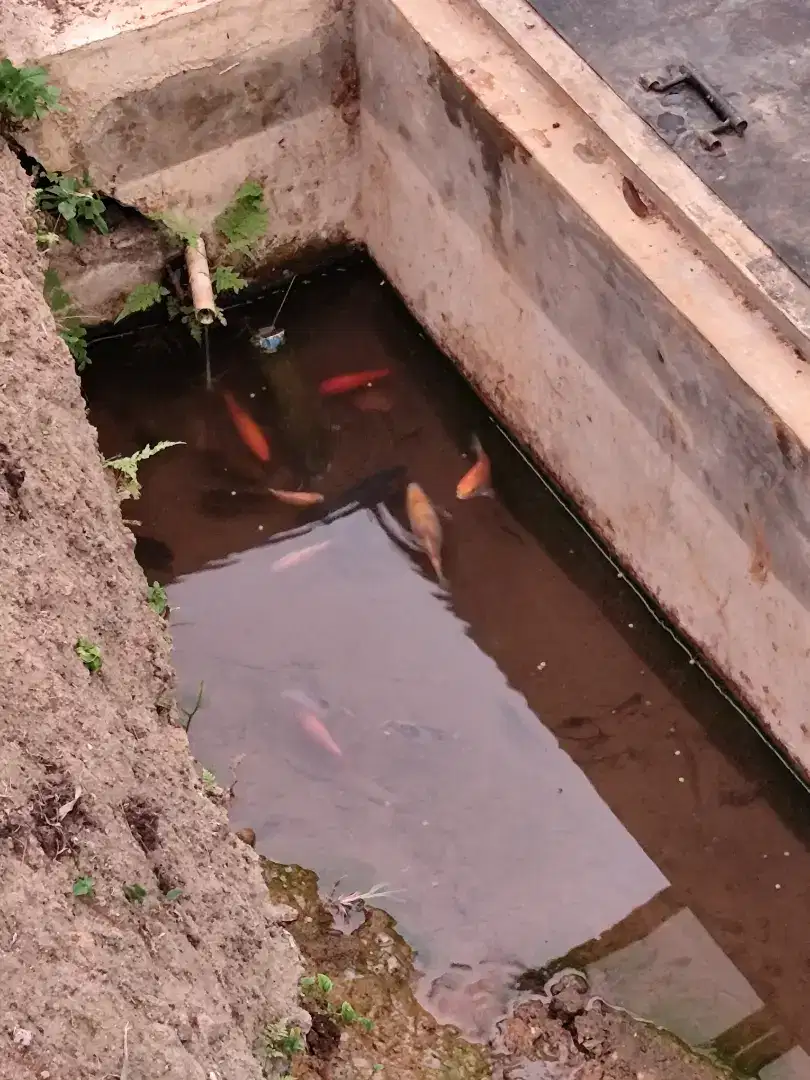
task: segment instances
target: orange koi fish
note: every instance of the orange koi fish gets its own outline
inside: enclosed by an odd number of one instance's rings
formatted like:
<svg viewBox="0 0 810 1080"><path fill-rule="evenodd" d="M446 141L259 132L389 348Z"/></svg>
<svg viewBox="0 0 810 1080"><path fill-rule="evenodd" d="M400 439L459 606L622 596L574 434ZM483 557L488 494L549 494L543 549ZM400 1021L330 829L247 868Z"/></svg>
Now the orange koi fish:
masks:
<svg viewBox="0 0 810 1080"><path fill-rule="evenodd" d="M324 501L324 495L316 492L298 491L290 491L278 489L268 488L269 493L282 502L295 506L310 506L318 504Z"/></svg>
<svg viewBox="0 0 810 1080"><path fill-rule="evenodd" d="M282 557L271 565L271 570L275 572L283 571L298 565L303 562L307 561L319 552L327 548L331 544L331 540L327 540L322 542L311 545L290 553Z"/></svg>
<svg viewBox="0 0 810 1080"><path fill-rule="evenodd" d="M390 374L388 369L376 369L337 376L324 380L320 385L319 390L322 395L336 395L352 391L378 381Z"/></svg>
<svg viewBox="0 0 810 1080"><path fill-rule="evenodd" d="M476 462L465 474L458 483L456 490L456 499L465 500L477 496L489 496L493 494L491 486L491 466L489 458L484 451L478 438L474 437L472 441L472 448L476 458Z"/></svg>
<svg viewBox="0 0 810 1080"><path fill-rule="evenodd" d="M240 407L230 392L224 390L223 397L232 421L240 437L244 443L259 460L267 463L270 459L270 444L261 429L248 413Z"/></svg>
<svg viewBox="0 0 810 1080"><path fill-rule="evenodd" d="M298 716L299 723L308 736L326 750L335 756L342 757L342 750L334 740L325 726L313 712L306 712Z"/></svg>
<svg viewBox="0 0 810 1080"><path fill-rule="evenodd" d="M428 497L417 483L409 483L406 492L406 506L408 518L414 535L427 555L441 586L447 588L447 583L442 570L441 554L442 538L442 530L438 515Z"/></svg>

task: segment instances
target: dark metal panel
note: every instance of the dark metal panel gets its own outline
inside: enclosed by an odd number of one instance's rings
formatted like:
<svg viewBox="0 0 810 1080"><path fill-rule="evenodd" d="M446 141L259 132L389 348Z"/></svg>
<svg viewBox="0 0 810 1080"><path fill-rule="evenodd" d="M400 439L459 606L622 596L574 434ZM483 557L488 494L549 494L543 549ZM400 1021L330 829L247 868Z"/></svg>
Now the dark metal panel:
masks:
<svg viewBox="0 0 810 1080"><path fill-rule="evenodd" d="M596 0L530 0L532 5L603 79L657 131L707 184L809 285L810 281L810 0ZM639 80L641 76L666 76L669 66L685 62L701 70L749 123L744 135L722 134L720 152L707 151L696 136L718 122L712 110L693 89L683 87L664 95L644 90Z"/></svg>

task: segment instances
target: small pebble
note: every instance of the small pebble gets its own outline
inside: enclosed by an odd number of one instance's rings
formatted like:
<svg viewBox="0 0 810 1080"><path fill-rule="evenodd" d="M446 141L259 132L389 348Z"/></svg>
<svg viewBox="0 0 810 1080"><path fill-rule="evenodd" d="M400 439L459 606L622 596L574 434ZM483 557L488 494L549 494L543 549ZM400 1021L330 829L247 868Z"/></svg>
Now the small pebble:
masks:
<svg viewBox="0 0 810 1080"><path fill-rule="evenodd" d="M681 783L685 783L685 778L683 777L678 777L678 781Z"/></svg>
<svg viewBox="0 0 810 1080"><path fill-rule="evenodd" d="M232 495L230 496L234 496L237 494L235 490L232 490L230 494Z"/></svg>
<svg viewBox="0 0 810 1080"><path fill-rule="evenodd" d="M790 852L788 851L784 851L784 856L786 856L786 857L790 855Z"/></svg>
<svg viewBox="0 0 810 1080"><path fill-rule="evenodd" d="M679 756L681 755L681 751L679 750L677 750L674 752L675 756Z"/></svg>
<svg viewBox="0 0 810 1080"><path fill-rule="evenodd" d="M264 527L263 525L259 525L258 527L258 531L263 531Z"/></svg>
<svg viewBox="0 0 810 1080"><path fill-rule="evenodd" d="M781 884L777 884L779 883L775 884L775 889L779 890L780 888L781 890Z"/></svg>
<svg viewBox="0 0 810 1080"><path fill-rule="evenodd" d="M546 666L546 662L541 662L541 663L537 665L537 670L540 671L544 670Z"/></svg>
<svg viewBox="0 0 810 1080"><path fill-rule="evenodd" d="M256 397L255 392L251 392L249 396L252 399Z"/></svg>
<svg viewBox="0 0 810 1080"><path fill-rule="evenodd" d="M243 842L251 847L255 847L256 839L255 831L251 827L246 827L235 831L235 836Z"/></svg>
<svg viewBox="0 0 810 1080"><path fill-rule="evenodd" d="M628 628L634 628L634 624L632 623L628 623Z"/></svg>

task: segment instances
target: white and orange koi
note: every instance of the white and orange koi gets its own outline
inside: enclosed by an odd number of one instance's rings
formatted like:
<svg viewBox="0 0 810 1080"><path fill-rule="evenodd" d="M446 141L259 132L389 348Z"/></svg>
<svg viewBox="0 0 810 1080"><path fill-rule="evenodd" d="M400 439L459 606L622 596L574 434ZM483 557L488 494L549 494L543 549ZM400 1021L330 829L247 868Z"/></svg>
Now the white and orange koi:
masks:
<svg viewBox="0 0 810 1080"><path fill-rule="evenodd" d="M342 751L320 719L312 711L297 715L297 719L305 733L315 742L334 756L342 757Z"/></svg>
<svg viewBox="0 0 810 1080"><path fill-rule="evenodd" d="M413 482L408 484L406 492L406 509L412 532L426 554L441 586L446 588L447 584L442 568L441 551L443 534L438 515L429 498L418 484Z"/></svg>
<svg viewBox="0 0 810 1080"><path fill-rule="evenodd" d="M322 542L305 547L282 557L272 564L271 570L275 572L284 571L307 561L315 555L326 548L331 544L331 540L327 540Z"/></svg>

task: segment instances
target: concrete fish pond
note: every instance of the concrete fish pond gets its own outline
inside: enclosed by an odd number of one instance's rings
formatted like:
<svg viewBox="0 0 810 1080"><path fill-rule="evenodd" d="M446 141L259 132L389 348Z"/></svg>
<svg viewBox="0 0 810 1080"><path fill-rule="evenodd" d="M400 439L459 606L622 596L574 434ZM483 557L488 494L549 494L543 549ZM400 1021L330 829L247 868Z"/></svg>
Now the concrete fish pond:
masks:
<svg viewBox="0 0 810 1080"><path fill-rule="evenodd" d="M260 853L317 869L326 895L360 897L389 911L416 953L415 996L431 1014L477 1044L490 1045L500 1021L562 966L584 971L591 995L669 1029L677 1037L733 1061L749 1050L748 1025L767 1015L780 1054L797 1052L806 1021L792 988L806 980L800 940L807 855L802 789L695 665L501 434L477 399L419 332L373 264L356 260L298 281L284 308L286 343L269 358L258 341L285 291L228 310L228 326L211 335L213 391L206 391L198 348L174 346L167 366L163 330L97 342L85 385L104 454L169 437L181 444L149 461L133 529L146 576L167 589L175 664L193 753L228 799L232 828L250 828ZM405 496L410 483L426 493L442 534L440 581L418 538ZM774 964L789 977L772 982Z"/></svg>
<svg viewBox="0 0 810 1080"><path fill-rule="evenodd" d="M523 0L148 0L8 0L0 6L0 948L1 1080L260 1080L265 1077L541 1080L700 1080L728 1075L788 1080L809 1076L810 906L808 505L810 286L794 272L807 253L780 260ZM745 109L747 137L722 140L708 172L743 178L742 156L778 137L770 84ZM780 9L768 28L793 42L795 18ZM685 30L662 14L667 50Z"/></svg>

